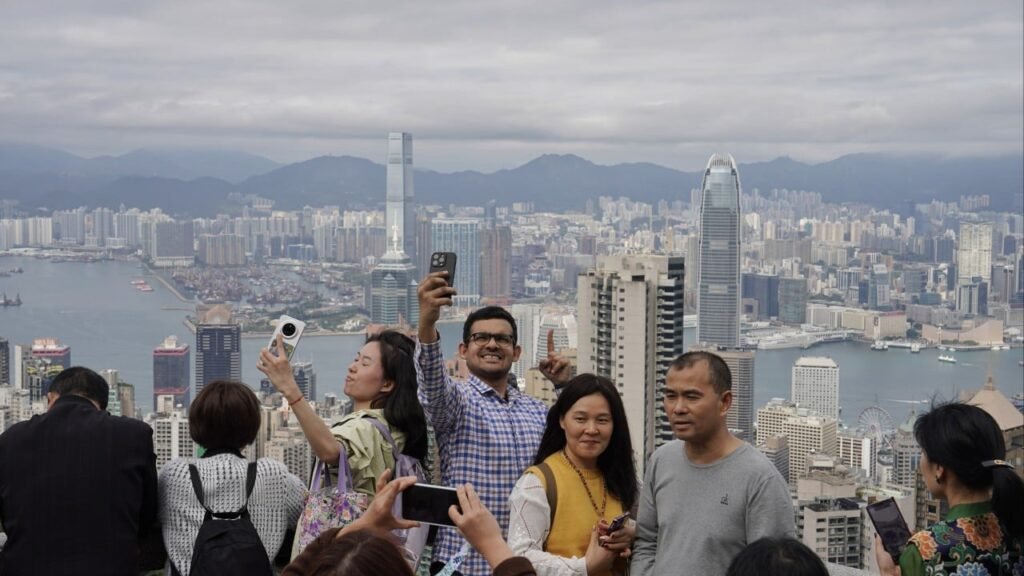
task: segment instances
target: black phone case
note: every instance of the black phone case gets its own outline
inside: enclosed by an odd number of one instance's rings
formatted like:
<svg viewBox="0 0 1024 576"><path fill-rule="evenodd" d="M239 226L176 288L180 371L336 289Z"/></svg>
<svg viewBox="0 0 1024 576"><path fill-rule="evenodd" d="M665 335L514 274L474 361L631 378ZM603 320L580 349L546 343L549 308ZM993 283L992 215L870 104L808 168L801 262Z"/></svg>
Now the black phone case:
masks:
<svg viewBox="0 0 1024 576"><path fill-rule="evenodd" d="M457 255L453 252L434 252L431 256L429 273L444 271L448 272L447 281L450 287L454 287L454 279L457 261ZM443 256L443 262L438 262L438 256Z"/></svg>

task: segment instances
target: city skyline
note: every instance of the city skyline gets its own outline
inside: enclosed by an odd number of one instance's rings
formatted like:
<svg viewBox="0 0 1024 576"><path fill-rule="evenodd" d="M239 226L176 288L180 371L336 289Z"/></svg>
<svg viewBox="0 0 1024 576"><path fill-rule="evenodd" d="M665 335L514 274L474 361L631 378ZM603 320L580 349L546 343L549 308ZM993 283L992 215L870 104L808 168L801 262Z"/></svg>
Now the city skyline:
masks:
<svg viewBox="0 0 1024 576"><path fill-rule="evenodd" d="M4 7L5 34L1 36L0 123L29 142L65 148L91 156L156 146L244 149L284 162L347 150L368 158L383 158L379 136L400 127L416 134L422 144L419 164L444 170L491 169L546 153L577 152L603 163L647 160L679 168L698 168L708 148L727 148L742 158L761 161L781 154L812 161L863 151L980 154L1022 151L1022 33L1024 10L1019 2L988 4L869 3L832 5L736 3L728 6L656 2L644 7L573 2L496 8L447 2L432 5L428 27L422 6L410 2L337 8L333 3L310 2L301 10L268 2L217 6L195 2L125 7L109 0L88 3L16 4Z"/></svg>

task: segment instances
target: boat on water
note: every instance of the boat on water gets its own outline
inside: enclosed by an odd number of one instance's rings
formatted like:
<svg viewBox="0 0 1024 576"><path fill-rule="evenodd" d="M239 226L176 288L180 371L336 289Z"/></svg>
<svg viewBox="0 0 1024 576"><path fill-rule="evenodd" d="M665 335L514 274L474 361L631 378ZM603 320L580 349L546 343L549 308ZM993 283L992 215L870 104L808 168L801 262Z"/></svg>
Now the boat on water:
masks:
<svg viewBox="0 0 1024 576"><path fill-rule="evenodd" d="M13 300L8 298L6 293L3 293L2 297L0 297L0 307L6 307L21 306L22 302L20 297L20 293L16 294L16 296Z"/></svg>
<svg viewBox="0 0 1024 576"><path fill-rule="evenodd" d="M920 353L921 349L921 347L919 343L913 343L910 348L910 352L913 353Z"/></svg>
<svg viewBox="0 0 1024 576"><path fill-rule="evenodd" d="M889 347L888 343L881 341L876 340L871 346L870 349L874 351L887 351Z"/></svg>
<svg viewBox="0 0 1024 576"><path fill-rule="evenodd" d="M952 356L944 355L940 355L938 358L939 361L942 362L955 364L958 361Z"/></svg>

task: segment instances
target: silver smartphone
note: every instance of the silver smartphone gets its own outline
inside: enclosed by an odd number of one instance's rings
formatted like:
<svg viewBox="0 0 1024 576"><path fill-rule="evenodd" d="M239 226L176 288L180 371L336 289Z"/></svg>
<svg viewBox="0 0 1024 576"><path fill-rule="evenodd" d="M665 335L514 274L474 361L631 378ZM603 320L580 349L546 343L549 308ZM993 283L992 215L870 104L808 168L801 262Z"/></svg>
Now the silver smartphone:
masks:
<svg viewBox="0 0 1024 576"><path fill-rule="evenodd" d="M295 349L304 330L306 323L286 315L282 315L278 320L273 334L267 348L271 353L277 355L277 338L278 334L283 335L283 343L286 357L291 360L294 354Z"/></svg>

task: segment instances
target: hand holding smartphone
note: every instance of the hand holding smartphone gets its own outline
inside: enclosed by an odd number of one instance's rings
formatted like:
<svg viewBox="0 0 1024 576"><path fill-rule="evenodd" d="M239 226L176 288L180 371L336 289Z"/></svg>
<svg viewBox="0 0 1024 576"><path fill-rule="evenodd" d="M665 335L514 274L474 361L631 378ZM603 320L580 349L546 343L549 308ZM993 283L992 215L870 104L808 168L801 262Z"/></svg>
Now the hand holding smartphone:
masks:
<svg viewBox="0 0 1024 576"><path fill-rule="evenodd" d="M630 515L629 511L627 511L617 516L609 523L607 531L609 534L621 529Z"/></svg>
<svg viewBox="0 0 1024 576"><path fill-rule="evenodd" d="M267 348L273 355L279 355L277 349L277 338L279 334L283 337L283 342L286 359L291 360L300 338L304 330L306 323L286 315L282 315L278 320L273 334Z"/></svg>
<svg viewBox="0 0 1024 576"><path fill-rule="evenodd" d="M911 533L893 497L873 503L867 506L866 510L881 540L886 551L893 559L895 563L899 564L899 557L909 541Z"/></svg>
<svg viewBox="0 0 1024 576"><path fill-rule="evenodd" d="M455 526L448 513L450 506L455 505L460 510L457 492L455 488L418 483L411 486L402 492L401 515L403 519L441 526L451 527Z"/></svg>
<svg viewBox="0 0 1024 576"><path fill-rule="evenodd" d="M431 256L429 273L444 271L448 272L446 279L448 283L449 287L454 287L454 281L457 259L457 255L453 252L434 252Z"/></svg>

